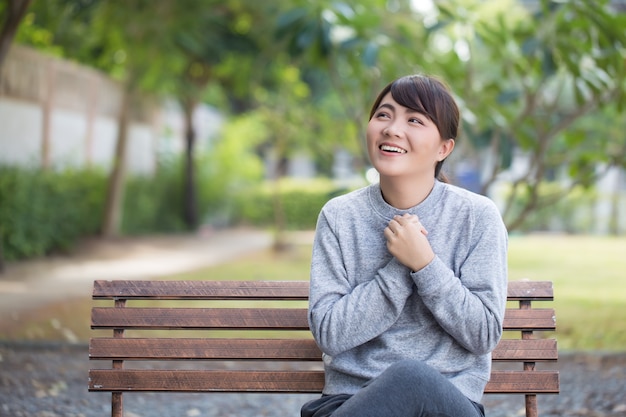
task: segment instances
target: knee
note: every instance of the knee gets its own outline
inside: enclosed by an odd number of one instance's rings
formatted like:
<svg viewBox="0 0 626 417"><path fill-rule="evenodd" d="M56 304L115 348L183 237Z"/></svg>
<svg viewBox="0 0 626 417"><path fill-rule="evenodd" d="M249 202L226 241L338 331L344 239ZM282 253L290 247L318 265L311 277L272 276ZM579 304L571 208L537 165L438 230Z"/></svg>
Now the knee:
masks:
<svg viewBox="0 0 626 417"><path fill-rule="evenodd" d="M413 360L402 360L391 365L385 372L403 386L419 386L426 382L431 382L435 378L441 378L441 375L433 368L421 361Z"/></svg>

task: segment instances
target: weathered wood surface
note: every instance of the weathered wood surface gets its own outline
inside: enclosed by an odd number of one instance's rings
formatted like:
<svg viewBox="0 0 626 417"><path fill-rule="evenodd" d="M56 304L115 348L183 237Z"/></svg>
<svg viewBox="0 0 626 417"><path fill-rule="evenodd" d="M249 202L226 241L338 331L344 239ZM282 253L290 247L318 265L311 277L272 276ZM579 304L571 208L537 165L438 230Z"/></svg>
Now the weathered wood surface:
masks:
<svg viewBox="0 0 626 417"><path fill-rule="evenodd" d="M93 295L94 300L114 300L114 307L92 307L92 329L113 329L112 337L92 337L89 349L90 359L112 361L110 369L93 369L89 371L89 391L112 391L112 416L122 416L122 393L136 391L229 392L321 392L324 382L320 350L310 336L306 308L287 303L286 308L274 308L277 301L307 301L309 288L308 282L240 281L95 281ZM526 417L537 417L537 394L559 393L559 372L534 370L537 362L556 361L558 357L557 340L538 337L535 332L556 330L555 310L551 308L535 308L535 302L552 301L554 296L552 282L516 281L508 285L508 301L517 303L517 309L509 303L503 323L505 335L492 354L492 360L503 364L504 368L493 371L485 393L523 394L526 398ZM227 364L215 369L185 369L178 364L192 360ZM167 361L166 369L134 369L136 361ZM248 330L272 330L272 338L241 337ZM240 300L241 304L234 307L224 307L210 303L224 300ZM163 300L180 300L185 307L162 307ZM202 336L179 335L179 330L201 331ZM141 330L140 336L126 337L126 330ZM127 300L147 300L131 307ZM205 302L192 306L184 300ZM272 306L261 306L265 300L273 301ZM226 369L233 363L238 363L237 369ZM298 362L310 362L311 366L301 366ZM161 331L153 337L149 337L153 330ZM227 336L230 330L236 330L232 337ZM169 330L166 338L161 334Z"/></svg>

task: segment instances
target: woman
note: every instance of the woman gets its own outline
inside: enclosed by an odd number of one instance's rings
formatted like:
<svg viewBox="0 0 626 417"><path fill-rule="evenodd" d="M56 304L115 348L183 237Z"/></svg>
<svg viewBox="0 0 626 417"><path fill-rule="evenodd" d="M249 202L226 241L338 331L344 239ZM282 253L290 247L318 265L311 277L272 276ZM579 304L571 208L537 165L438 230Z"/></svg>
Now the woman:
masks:
<svg viewBox="0 0 626 417"><path fill-rule="evenodd" d="M443 163L453 150L459 123L459 110L450 92L443 83L430 76L413 75L400 78L386 86L373 104L367 129L367 146L370 159L380 176L380 182L329 201L319 215L312 258L309 321L314 338L323 352L326 379L323 396L304 405L300 415L308 417L336 417L445 416L468 417L485 415L480 400L490 374L491 352L500 339L506 299L507 273L507 234L498 210L489 199L443 182L440 171Z"/></svg>

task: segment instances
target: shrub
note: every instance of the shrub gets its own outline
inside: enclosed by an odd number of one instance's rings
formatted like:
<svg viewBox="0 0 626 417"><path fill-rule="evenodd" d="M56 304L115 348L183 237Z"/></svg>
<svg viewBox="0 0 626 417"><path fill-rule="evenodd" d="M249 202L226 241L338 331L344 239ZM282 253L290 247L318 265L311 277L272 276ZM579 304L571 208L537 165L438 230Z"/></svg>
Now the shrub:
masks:
<svg viewBox="0 0 626 417"><path fill-rule="evenodd" d="M163 233L182 231L186 229L182 214L183 210L182 168L180 161L161 164L154 176L128 176L126 183L122 223L122 234L133 235L155 233Z"/></svg>
<svg viewBox="0 0 626 417"><path fill-rule="evenodd" d="M5 260L14 260L39 256L58 250L66 250L72 246L79 237L96 234L101 220L106 179L103 173L96 170L80 170L48 171L37 169L2 166L0 170L0 238L2 242L3 256Z"/></svg>
<svg viewBox="0 0 626 417"><path fill-rule="evenodd" d="M248 224L259 227L270 227L275 225L275 209L276 203L274 199L276 195L284 213L285 225L288 229L297 230L309 230L315 228L318 215L324 204L334 196L347 192L350 189L337 187L331 180L283 180L278 185L267 182L260 186L241 191L235 198L233 218L236 223L243 224Z"/></svg>

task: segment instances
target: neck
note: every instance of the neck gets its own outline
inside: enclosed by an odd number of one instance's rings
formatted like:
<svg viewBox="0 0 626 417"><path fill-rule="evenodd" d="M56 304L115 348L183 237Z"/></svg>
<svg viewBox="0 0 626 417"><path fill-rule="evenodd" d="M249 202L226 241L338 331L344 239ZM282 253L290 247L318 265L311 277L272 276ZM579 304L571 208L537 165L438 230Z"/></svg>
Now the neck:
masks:
<svg viewBox="0 0 626 417"><path fill-rule="evenodd" d="M422 181L417 181L413 178L411 179L387 178L381 177L380 184L381 191L384 199L388 204L398 209L405 210L418 205L428 197L434 186L435 182L435 178L431 176L428 180Z"/></svg>

